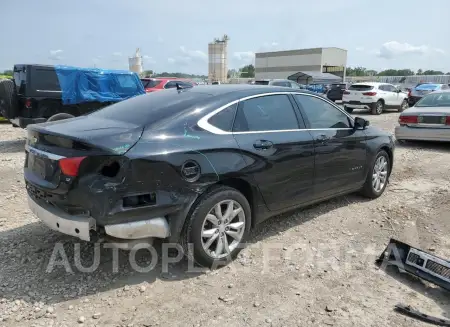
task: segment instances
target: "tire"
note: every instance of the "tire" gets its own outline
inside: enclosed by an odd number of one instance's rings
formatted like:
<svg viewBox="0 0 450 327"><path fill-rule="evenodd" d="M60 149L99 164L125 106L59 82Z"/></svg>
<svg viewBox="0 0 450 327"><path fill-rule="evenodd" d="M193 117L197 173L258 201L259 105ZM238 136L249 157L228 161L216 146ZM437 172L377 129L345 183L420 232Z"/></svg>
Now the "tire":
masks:
<svg viewBox="0 0 450 327"><path fill-rule="evenodd" d="M0 109L2 113L3 117L10 119L17 117L18 104L16 88L14 81L10 79L4 79L0 81Z"/></svg>
<svg viewBox="0 0 450 327"><path fill-rule="evenodd" d="M409 106L407 99L404 99L398 110L398 112L402 112L408 108Z"/></svg>
<svg viewBox="0 0 450 327"><path fill-rule="evenodd" d="M346 106L344 106L344 109L346 112L351 114L353 112L354 108L350 108Z"/></svg>
<svg viewBox="0 0 450 327"><path fill-rule="evenodd" d="M229 261L235 259L238 254L242 249L248 236L251 225L251 209L247 200L244 195L235 189L225 186L218 186L213 188L201 196L199 200L193 205L182 232L181 240L185 254L188 256L188 260L194 260L198 265L209 268L215 268L226 265ZM220 203L222 211L224 214L228 204L231 200L236 211L239 205L242 211L234 217L231 221L235 225L243 220L242 230L235 232L235 235L240 235L241 237L237 245L232 242L234 240L228 233L234 232L231 227L228 231L224 230L219 230L228 225L221 224L213 225L211 221L207 219L207 215L216 216L215 209L216 205ZM227 238L227 243L234 248L229 253L221 257L214 257L213 253L204 249L208 244L208 237L202 237L204 229L214 231L211 238L216 237L210 245L209 250L218 249L219 239Z"/></svg>
<svg viewBox="0 0 450 327"><path fill-rule="evenodd" d="M372 105L371 114L376 115L380 115L384 110L384 102L382 100L378 100L375 104Z"/></svg>
<svg viewBox="0 0 450 327"><path fill-rule="evenodd" d="M389 181L390 173L390 159L388 155L385 150L380 150L377 154L373 163L367 175L365 183L362 188L360 192L365 197L373 199L377 198L382 195ZM378 190L373 184L374 177L376 168L380 161L385 161L385 177L384 184ZM378 175L381 176L381 174Z"/></svg>
<svg viewBox="0 0 450 327"><path fill-rule="evenodd" d="M57 121L67 119L73 118L76 117L72 115L67 113L59 113L50 117L47 121L48 122Z"/></svg>

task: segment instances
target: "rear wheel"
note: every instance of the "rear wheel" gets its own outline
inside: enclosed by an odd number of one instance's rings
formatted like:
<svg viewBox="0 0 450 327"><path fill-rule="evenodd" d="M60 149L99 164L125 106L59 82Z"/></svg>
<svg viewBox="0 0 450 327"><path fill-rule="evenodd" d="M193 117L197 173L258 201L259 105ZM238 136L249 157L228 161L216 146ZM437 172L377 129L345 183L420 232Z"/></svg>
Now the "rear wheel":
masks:
<svg viewBox="0 0 450 327"><path fill-rule="evenodd" d="M371 114L376 115L380 115L384 110L384 102L382 100L378 100L375 104L372 105Z"/></svg>
<svg viewBox="0 0 450 327"><path fill-rule="evenodd" d="M401 112L402 112L407 109L408 109L409 105L407 99L404 99L402 102L398 111Z"/></svg>
<svg viewBox="0 0 450 327"><path fill-rule="evenodd" d="M224 265L236 257L243 247L251 226L251 211L249 203L243 194L234 189L229 187L222 186L214 188L203 195L201 200L195 205L183 231L182 239L185 253L198 264L205 267L212 268Z"/></svg>
<svg viewBox="0 0 450 327"><path fill-rule="evenodd" d="M0 80L0 109L2 114L4 118L10 119L15 118L17 115L18 104L15 84L13 80L9 79Z"/></svg>
<svg viewBox="0 0 450 327"><path fill-rule="evenodd" d="M50 117L47 121L49 122L61 120L66 119L72 118L76 117L72 115L67 113L59 113Z"/></svg>
<svg viewBox="0 0 450 327"><path fill-rule="evenodd" d="M377 155L372 166L367 175L365 183L361 191L361 194L369 198L375 199L379 197L384 191L387 185L389 179L390 173L390 159L385 150L380 150Z"/></svg>
<svg viewBox="0 0 450 327"><path fill-rule="evenodd" d="M352 113L354 109L355 108L350 108L346 106L344 106L344 110L349 113Z"/></svg>

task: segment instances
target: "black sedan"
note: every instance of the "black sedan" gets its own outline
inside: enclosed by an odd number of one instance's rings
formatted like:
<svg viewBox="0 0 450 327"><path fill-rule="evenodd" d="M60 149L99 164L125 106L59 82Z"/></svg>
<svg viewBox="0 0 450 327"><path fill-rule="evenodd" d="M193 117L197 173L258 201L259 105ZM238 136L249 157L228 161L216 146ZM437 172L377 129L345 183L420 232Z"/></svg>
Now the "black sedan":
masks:
<svg viewBox="0 0 450 327"><path fill-rule="evenodd" d="M99 238L123 243L138 242L159 238L183 244L199 265L209 266L236 256L254 226L272 216L341 195L358 191L370 198L378 198L385 190L393 165L394 142L391 136L372 126L362 118L353 118L333 103L311 92L270 86L232 85L220 85L167 90L139 96L104 108L86 116L29 126L24 171L30 209L50 228L91 242Z"/></svg>

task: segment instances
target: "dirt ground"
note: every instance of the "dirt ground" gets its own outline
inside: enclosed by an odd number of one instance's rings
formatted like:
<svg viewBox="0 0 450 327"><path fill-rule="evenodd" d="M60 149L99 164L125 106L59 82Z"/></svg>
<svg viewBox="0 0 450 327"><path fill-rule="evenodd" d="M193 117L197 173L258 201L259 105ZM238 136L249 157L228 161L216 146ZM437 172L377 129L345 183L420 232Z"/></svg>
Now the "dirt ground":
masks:
<svg viewBox="0 0 450 327"><path fill-rule="evenodd" d="M450 259L450 239L448 235L450 220L450 145L418 143L397 146L391 182L383 196L371 202L356 195L346 196L269 220L252 233L251 243L229 267L206 273L187 273L187 262L172 265L168 273L162 272L161 262L151 272L141 273L134 271L128 260L129 252L119 252L119 272L113 271L113 250L100 247L101 261L94 273L85 273L75 267L76 247L81 245L81 262L87 267L93 262L94 246L49 230L30 213L27 206L22 171L24 156L24 131L7 124L0 124L0 320L0 326L305 326L428 326L422 323L395 313L392 308L398 303L410 304L429 314L450 318L450 299L448 293L439 288L404 275L389 275L374 266L374 260L384 249L390 238L394 237ZM370 120L372 124L393 133L399 114L392 112L377 116L355 113ZM72 272L59 265L48 271L49 263L55 244L63 244ZM137 256L141 266L148 265L152 257L141 251Z"/></svg>

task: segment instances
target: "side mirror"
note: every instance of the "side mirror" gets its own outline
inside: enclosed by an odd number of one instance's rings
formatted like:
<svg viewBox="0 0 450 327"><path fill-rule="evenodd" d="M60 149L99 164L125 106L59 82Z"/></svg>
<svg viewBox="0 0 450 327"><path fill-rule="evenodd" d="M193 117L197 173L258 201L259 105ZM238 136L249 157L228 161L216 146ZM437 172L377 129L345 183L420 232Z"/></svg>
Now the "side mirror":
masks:
<svg viewBox="0 0 450 327"><path fill-rule="evenodd" d="M369 121L364 119L364 118L359 117L355 117L354 122L354 128L357 129L363 129L367 128L370 124Z"/></svg>

